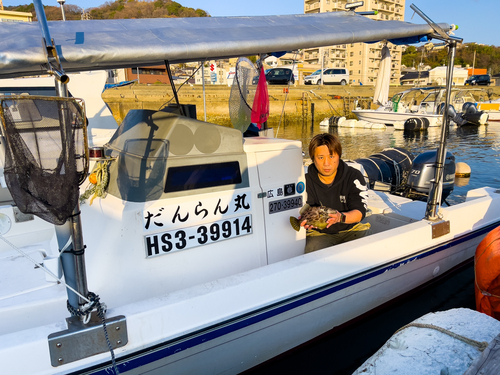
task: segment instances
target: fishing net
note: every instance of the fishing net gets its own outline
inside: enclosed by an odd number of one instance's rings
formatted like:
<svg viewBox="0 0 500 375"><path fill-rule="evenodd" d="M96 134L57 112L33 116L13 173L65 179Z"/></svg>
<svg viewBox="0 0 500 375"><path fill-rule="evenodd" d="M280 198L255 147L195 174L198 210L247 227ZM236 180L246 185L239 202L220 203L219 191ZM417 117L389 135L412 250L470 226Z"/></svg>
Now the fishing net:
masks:
<svg viewBox="0 0 500 375"><path fill-rule="evenodd" d="M62 225L72 214L78 202L79 190L78 186L84 181L88 168L88 155L84 109L83 102L76 99L52 97L20 96L9 96L0 99L0 117L3 127L3 135L6 140L5 163L4 174L7 186L16 204L22 213L35 215L53 224Z"/></svg>
<svg viewBox="0 0 500 375"><path fill-rule="evenodd" d="M231 89L229 100L229 112L231 121L234 128L239 129L243 134L247 129L251 122L252 107L257 87L259 76L259 72L251 61L247 58L238 58L235 70L235 75Z"/></svg>

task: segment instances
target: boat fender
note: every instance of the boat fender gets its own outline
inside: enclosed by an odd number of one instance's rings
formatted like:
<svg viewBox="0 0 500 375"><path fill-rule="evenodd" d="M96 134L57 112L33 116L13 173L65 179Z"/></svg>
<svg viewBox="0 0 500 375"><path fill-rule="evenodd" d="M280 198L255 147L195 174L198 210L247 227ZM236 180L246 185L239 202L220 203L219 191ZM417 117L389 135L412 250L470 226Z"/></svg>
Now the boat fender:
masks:
<svg viewBox="0 0 500 375"><path fill-rule="evenodd" d="M471 171L471 169L469 165L463 162L457 162L456 165L455 177L470 177Z"/></svg>
<svg viewBox="0 0 500 375"><path fill-rule="evenodd" d="M424 117L425 118L409 118L405 121L404 126L404 130L409 131L420 131L428 129L430 123L428 119Z"/></svg>
<svg viewBox="0 0 500 375"><path fill-rule="evenodd" d="M500 226L488 233L478 246L475 253L475 291L476 307L477 311L484 313L500 321Z"/></svg>

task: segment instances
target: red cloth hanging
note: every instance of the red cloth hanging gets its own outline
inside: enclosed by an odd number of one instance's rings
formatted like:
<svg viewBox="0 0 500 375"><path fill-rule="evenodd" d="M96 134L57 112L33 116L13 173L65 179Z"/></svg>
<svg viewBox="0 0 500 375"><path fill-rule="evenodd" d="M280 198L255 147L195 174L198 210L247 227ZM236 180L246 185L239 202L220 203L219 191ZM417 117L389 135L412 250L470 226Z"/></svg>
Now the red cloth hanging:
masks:
<svg viewBox="0 0 500 375"><path fill-rule="evenodd" d="M268 120L269 114L269 98L266 79L262 65L261 68L255 96L252 108L251 119L251 123L256 123L258 128L261 129L261 124Z"/></svg>

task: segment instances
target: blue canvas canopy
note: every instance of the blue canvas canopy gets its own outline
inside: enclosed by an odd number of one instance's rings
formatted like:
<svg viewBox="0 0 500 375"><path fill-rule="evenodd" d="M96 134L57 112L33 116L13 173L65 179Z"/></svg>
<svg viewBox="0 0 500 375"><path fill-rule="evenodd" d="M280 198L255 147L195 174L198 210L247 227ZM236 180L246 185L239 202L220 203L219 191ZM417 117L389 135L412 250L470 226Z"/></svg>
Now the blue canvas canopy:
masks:
<svg viewBox="0 0 500 375"><path fill-rule="evenodd" d="M174 63L243 56L359 42L371 42L425 36L434 33L428 24L418 25L400 21L377 21L348 11L316 14L273 16L139 19L67 21L48 21L48 27L57 49L62 66L66 72L95 70L163 64L165 60ZM38 23L0 23L0 78L31 75L45 73L47 61L42 43L42 33ZM439 24L443 29L448 30L448 24Z"/></svg>

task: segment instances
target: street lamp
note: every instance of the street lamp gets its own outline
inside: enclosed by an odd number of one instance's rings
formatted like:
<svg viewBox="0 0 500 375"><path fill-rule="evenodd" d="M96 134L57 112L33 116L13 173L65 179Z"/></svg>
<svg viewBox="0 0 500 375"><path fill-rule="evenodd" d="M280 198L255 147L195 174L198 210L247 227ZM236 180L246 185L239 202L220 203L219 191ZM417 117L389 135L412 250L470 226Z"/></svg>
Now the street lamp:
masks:
<svg viewBox="0 0 500 375"><path fill-rule="evenodd" d="M58 0L56 1L60 4L62 15L63 21L66 21L65 16L64 8L64 4L66 0Z"/></svg>

